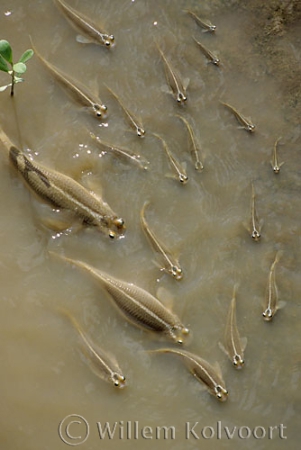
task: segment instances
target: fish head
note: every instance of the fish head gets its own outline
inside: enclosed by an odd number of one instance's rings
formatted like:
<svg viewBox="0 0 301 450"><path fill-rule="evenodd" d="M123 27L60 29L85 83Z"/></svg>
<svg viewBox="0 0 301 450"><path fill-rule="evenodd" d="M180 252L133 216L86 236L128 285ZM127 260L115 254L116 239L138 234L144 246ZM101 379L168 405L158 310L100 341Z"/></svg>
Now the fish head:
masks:
<svg viewBox="0 0 301 450"><path fill-rule="evenodd" d="M184 92L179 91L177 94L177 102L180 104L182 104L187 101L187 97Z"/></svg>
<svg viewBox="0 0 301 450"><path fill-rule="evenodd" d="M267 308L262 314L263 315L263 319L268 322L272 320L274 315L273 310L272 312L271 308Z"/></svg>
<svg viewBox="0 0 301 450"><path fill-rule="evenodd" d="M114 41L115 41L114 35L102 35L101 38L102 44L103 42L106 47L112 47L110 46L114 45Z"/></svg>
<svg viewBox="0 0 301 450"><path fill-rule="evenodd" d="M142 128L138 126L136 132L137 132L137 136L140 137L144 137L145 133L145 130Z"/></svg>
<svg viewBox="0 0 301 450"><path fill-rule="evenodd" d="M200 171L201 171L205 168L204 167L201 161L196 161L195 164L195 170Z"/></svg>
<svg viewBox="0 0 301 450"><path fill-rule="evenodd" d="M114 372L111 377L111 381L113 382L114 386L118 387L119 389L123 389L126 385L126 380L124 376L116 372Z"/></svg>
<svg viewBox="0 0 301 450"><path fill-rule="evenodd" d="M190 334L190 330L186 327L181 324L173 326L170 330L170 334L173 340L178 344L182 345L186 339L189 334Z"/></svg>
<svg viewBox="0 0 301 450"><path fill-rule="evenodd" d="M226 401L228 397L228 393L227 389L226 389L222 386L218 384L214 387L214 394L218 400L222 402Z"/></svg>
<svg viewBox="0 0 301 450"><path fill-rule="evenodd" d="M248 123L246 129L248 130L246 131L253 132L255 131L255 125L254 125L250 123Z"/></svg>
<svg viewBox="0 0 301 450"><path fill-rule="evenodd" d="M241 355L236 354L235 356L234 354L233 360L233 364L236 369L242 369L244 365L244 360Z"/></svg>
<svg viewBox="0 0 301 450"><path fill-rule="evenodd" d="M216 25L210 24L209 23L208 30L208 31L213 32L215 32L216 28Z"/></svg>
<svg viewBox="0 0 301 450"><path fill-rule="evenodd" d="M277 165L276 164L273 168L274 173L277 174L280 172L280 167Z"/></svg>
<svg viewBox="0 0 301 450"><path fill-rule="evenodd" d="M219 66L220 63L220 59L216 57L216 58L213 59L212 62L214 65Z"/></svg>
<svg viewBox="0 0 301 450"><path fill-rule="evenodd" d="M170 267L170 274L177 280L181 280L183 276L183 272L181 268L178 266L174 265Z"/></svg>
<svg viewBox="0 0 301 450"><path fill-rule="evenodd" d="M256 241L256 242L260 240L261 236L261 234L255 229L254 229L251 236L254 241Z"/></svg>
<svg viewBox="0 0 301 450"><path fill-rule="evenodd" d="M186 184L188 180L188 176L184 173L180 173L179 176L179 180L182 184Z"/></svg>

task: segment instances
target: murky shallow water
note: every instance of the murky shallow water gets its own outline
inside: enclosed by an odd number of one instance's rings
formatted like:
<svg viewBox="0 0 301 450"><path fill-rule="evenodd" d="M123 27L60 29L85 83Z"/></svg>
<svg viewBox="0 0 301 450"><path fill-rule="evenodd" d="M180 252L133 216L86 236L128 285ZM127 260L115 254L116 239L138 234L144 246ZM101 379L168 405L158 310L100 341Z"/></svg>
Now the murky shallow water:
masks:
<svg viewBox="0 0 301 450"><path fill-rule="evenodd" d="M1 36L10 41L17 56L29 46L29 33L40 52L46 59L98 92L109 109L108 119L100 123L73 104L36 58L29 62L24 84L17 86L14 103L6 92L1 95L0 121L5 132L39 161L92 185L127 222L125 239L111 242L95 230L84 229L59 236L40 225L40 207L3 156L0 171L2 216L0 223L1 247L1 373L1 445L7 449L36 449L67 448L58 435L58 424L69 414L77 414L88 420L90 435L80 448L175 448L228 448L234 445L228 435L234 431L234 440L251 449L296 448L300 411L300 155L300 123L285 106L284 88L271 73L267 55L258 53L252 38L252 25L247 13L224 7L217 2L204 2L202 9L194 1L161 2L120 0L84 3L76 1L71 4L91 17L100 16L107 29L116 36L116 47L110 51L96 46L82 46L75 41L75 33L51 1L1 2ZM133 327L122 319L102 289L88 275L48 256L50 249L84 261L119 278L135 283L155 294L161 286L171 292L176 312L191 329L193 338L186 348L199 354L212 363L219 361L229 392L229 400L221 405L190 375L180 361L170 355L147 355L143 351L164 344L154 336ZM94 376L81 355L78 337L73 327L56 312L58 306L68 309L98 344L114 353L127 377L129 387L119 392ZM140 228L139 213L145 200L151 201L147 218L156 234L178 252L184 272L184 279L179 283L160 273L152 261L156 258ZM240 334L247 337L246 368L237 373L217 345L222 340L233 284L240 282L237 300L237 315ZM189 77L188 101L184 108L179 108L172 97L166 93L164 71L154 41L159 43L184 78ZM262 322L261 311L270 266L278 249L283 250L276 276L281 299L287 304L270 324ZM87 128L104 140L137 151L151 162L147 173L110 155L99 156L99 151L89 136ZM189 182L185 186L166 176L171 170L161 146L150 132L162 134L176 156L187 163ZM129 131L122 111L104 87L103 82L119 93L125 104L143 119L148 134L142 141ZM201 174L194 170L190 156L186 128L174 116L178 112L190 120L201 143L205 169ZM261 243L253 243L243 224L250 219L251 180L255 183L258 215L264 220ZM220 99L227 101L252 118L258 128L253 136L238 128L236 121L219 103ZM216 35L204 34L182 10L188 6L211 18L218 27ZM208 64L190 37L195 36L212 50L218 50L223 64L220 69ZM273 174L269 162L274 142L280 135L279 158L285 162L279 177ZM71 444L79 444L86 431L85 425L73 423L69 429ZM117 421L115 437L101 441L97 424L114 426ZM280 45L297 48L301 37L294 31L282 38ZM166 439L158 427L174 427L175 440L170 431ZM194 429L200 440L186 430L199 422Z"/></svg>

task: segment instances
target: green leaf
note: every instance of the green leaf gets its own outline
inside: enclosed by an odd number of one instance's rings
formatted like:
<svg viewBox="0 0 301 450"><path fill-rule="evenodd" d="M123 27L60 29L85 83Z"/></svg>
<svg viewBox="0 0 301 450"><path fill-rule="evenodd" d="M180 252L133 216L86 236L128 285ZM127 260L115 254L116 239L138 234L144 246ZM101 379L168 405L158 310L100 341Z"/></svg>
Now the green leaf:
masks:
<svg viewBox="0 0 301 450"><path fill-rule="evenodd" d="M32 49L29 49L25 51L20 58L18 62L25 63L27 61L33 56L34 52Z"/></svg>
<svg viewBox="0 0 301 450"><path fill-rule="evenodd" d="M0 70L5 72L9 72L9 68L5 60L1 55L0 53Z"/></svg>
<svg viewBox="0 0 301 450"><path fill-rule="evenodd" d="M0 55L7 61L12 64L12 50L10 45L8 41L4 40L0 40Z"/></svg>
<svg viewBox="0 0 301 450"><path fill-rule="evenodd" d="M23 74L26 70L27 69L25 64L21 62L19 62L13 65L13 67L14 72L15 72L19 74Z"/></svg>

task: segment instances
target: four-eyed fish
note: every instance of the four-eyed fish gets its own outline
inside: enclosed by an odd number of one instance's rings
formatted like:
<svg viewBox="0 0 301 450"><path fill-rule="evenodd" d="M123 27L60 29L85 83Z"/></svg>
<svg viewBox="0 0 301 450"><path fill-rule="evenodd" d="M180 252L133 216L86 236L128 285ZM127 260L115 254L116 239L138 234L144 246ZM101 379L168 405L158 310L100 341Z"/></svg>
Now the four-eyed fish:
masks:
<svg viewBox="0 0 301 450"><path fill-rule="evenodd" d="M169 84L175 97L175 98L179 105L183 104L187 101L186 88L180 77L175 70L174 70L162 51L157 44L157 47L163 61L164 65L165 73L167 81ZM186 82L186 86L189 83L187 82Z"/></svg>
<svg viewBox="0 0 301 450"><path fill-rule="evenodd" d="M84 107L93 113L99 119L104 117L107 111L107 107L84 86L67 75L45 60L38 52L35 48L31 39L32 47L42 63L44 64L54 77L72 98Z"/></svg>
<svg viewBox="0 0 301 450"><path fill-rule="evenodd" d="M241 125L242 128L249 132L253 133L255 130L255 126L256 125L252 124L251 120L245 117L232 106L227 103L221 101L219 102L227 108L227 109L233 113L237 120Z"/></svg>
<svg viewBox="0 0 301 450"><path fill-rule="evenodd" d="M106 86L109 91L117 101L125 113L128 119L130 124L134 130L135 130L138 137L144 137L145 133L143 126L139 120L134 116L132 112L131 112L125 107L123 103L114 91L106 85Z"/></svg>
<svg viewBox="0 0 301 450"><path fill-rule="evenodd" d="M68 311L60 309L60 312L69 319L72 324L79 334L84 344L83 351L89 359L89 366L91 370L95 373L95 375L121 389L126 386L126 380L119 366L117 361L113 355L107 353L88 337L76 320Z"/></svg>
<svg viewBox="0 0 301 450"><path fill-rule="evenodd" d="M275 142L273 149L272 158L271 162L272 168L275 174L278 174L280 171L281 166L285 163L283 162L279 163L278 160L277 154L277 150L278 144L281 139L281 137L279 137Z"/></svg>
<svg viewBox="0 0 301 450"><path fill-rule="evenodd" d="M216 28L216 26L212 24L209 20L205 20L196 15L193 11L189 10L184 10L184 12L188 13L196 22L203 30L205 32L215 32Z"/></svg>
<svg viewBox="0 0 301 450"><path fill-rule="evenodd" d="M192 148L191 152L193 156L195 169L198 171L202 171L204 167L199 157L199 146L196 141L193 130L187 119L177 114L176 113L176 117L180 118L186 126L191 140Z"/></svg>
<svg viewBox="0 0 301 450"><path fill-rule="evenodd" d="M110 48L114 43L114 36L107 33L99 29L97 25L89 19L71 7L61 0L54 0L54 2L57 6L63 13L73 28L81 34L76 37L77 41L84 44L89 43L99 44L108 48Z"/></svg>
<svg viewBox="0 0 301 450"><path fill-rule="evenodd" d="M168 250L166 250L165 246L158 240L154 234L150 229L146 221L145 216L145 210L149 202L145 202L141 211L141 224L144 232L156 251L157 252L162 255L162 259L164 260L164 265L162 268L161 265L159 269L169 274L177 280L181 280L183 276L182 270L176 258L174 258Z"/></svg>
<svg viewBox="0 0 301 450"><path fill-rule="evenodd" d="M166 307L155 297L143 289L133 284L115 278L81 261L68 258L52 252L51 253L85 270L96 279L110 296L114 305L117 309L129 322L138 327L144 329L164 335L173 341L179 344L183 344L184 339L189 333L189 329L184 326L176 315Z"/></svg>
<svg viewBox="0 0 301 450"><path fill-rule="evenodd" d="M190 372L199 382L204 383L207 388L212 395L216 397L219 401L223 402L227 400L228 396L228 392L225 386L219 366L214 367L206 361L200 357L192 353L188 352L184 350L180 350L169 348L159 348L161 349L151 350L147 353L171 353L177 355L181 357L184 363Z"/></svg>
<svg viewBox="0 0 301 450"><path fill-rule="evenodd" d="M6 147L10 161L22 176L29 187L41 198L53 206L60 209L71 211L73 215L79 217L85 225L95 226L108 236L114 238L124 232L125 227L124 220L116 215L107 203L93 193L89 191L80 184L68 176L49 168L29 159L23 152L16 148L4 132L0 129L0 139Z"/></svg>
<svg viewBox="0 0 301 450"><path fill-rule="evenodd" d="M257 216L255 205L255 192L254 185L252 182L251 187L252 191L251 204L251 236L254 241L259 241L261 237L260 229Z"/></svg>
<svg viewBox="0 0 301 450"><path fill-rule="evenodd" d="M220 343L220 347L226 354L229 358L233 365L237 369L241 369L244 365L244 352L247 342L246 338L240 338L239 333L237 328L236 317L236 294L238 285L236 284L233 290L233 296L230 305L228 313L226 328L225 330L224 345Z"/></svg>
<svg viewBox="0 0 301 450"><path fill-rule="evenodd" d="M171 165L175 172L176 173L175 178L179 180L182 184L186 184L188 180L188 177L184 168L177 159L173 156L168 147L166 142L162 137L155 133L152 134L160 140L161 140L164 149L166 153Z"/></svg>
<svg viewBox="0 0 301 450"><path fill-rule="evenodd" d="M285 302L278 302L278 291L275 278L275 269L276 265L279 261L281 254L279 250L275 257L275 259L271 266L269 274L268 281L266 296L266 301L264 306L264 310L262 314L265 321L271 321L279 308L280 310L285 304Z"/></svg>
<svg viewBox="0 0 301 450"><path fill-rule="evenodd" d="M202 52L211 63L217 66L220 64L220 61L218 57L197 40L194 37L193 39L201 50Z"/></svg>
<svg viewBox="0 0 301 450"><path fill-rule="evenodd" d="M104 152L112 153L119 157L133 162L138 165L138 166L144 170L148 169L149 162L138 154L136 154L130 151L121 147L111 146L113 145L101 141L99 137L95 135L91 132L89 132L92 139L96 140L96 141L100 147Z"/></svg>

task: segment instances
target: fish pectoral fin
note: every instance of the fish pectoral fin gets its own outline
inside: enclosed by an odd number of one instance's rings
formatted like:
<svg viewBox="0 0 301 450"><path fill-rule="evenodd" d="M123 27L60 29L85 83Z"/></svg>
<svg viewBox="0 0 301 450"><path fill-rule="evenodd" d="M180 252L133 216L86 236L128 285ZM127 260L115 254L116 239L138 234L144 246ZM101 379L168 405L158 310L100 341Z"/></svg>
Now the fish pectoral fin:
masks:
<svg viewBox="0 0 301 450"><path fill-rule="evenodd" d="M245 351L245 349L247 345L247 337L243 337L239 340L241 341L241 346L243 351Z"/></svg>
<svg viewBox="0 0 301 450"><path fill-rule="evenodd" d="M183 79L183 86L185 90L187 89L190 83L190 79L191 78L187 77Z"/></svg>
<svg viewBox="0 0 301 450"><path fill-rule="evenodd" d="M59 232L65 230L71 227L75 220L74 214L68 210L63 210L55 209L49 205L35 202L33 206L34 210L35 210L36 216L41 223L47 228Z"/></svg>
<svg viewBox="0 0 301 450"><path fill-rule="evenodd" d="M158 299L165 307L171 311L173 308L174 299L171 293L165 288L161 286L160 286L157 291L156 295Z"/></svg>
<svg viewBox="0 0 301 450"><path fill-rule="evenodd" d="M225 353L229 358L229 354L228 352L224 346L221 342L218 342L218 344L223 353Z"/></svg>
<svg viewBox="0 0 301 450"><path fill-rule="evenodd" d="M81 35L77 35L76 37L76 41L83 44L90 44L94 42L90 39L86 37Z"/></svg>
<svg viewBox="0 0 301 450"><path fill-rule="evenodd" d="M160 89L161 91L167 94L172 94L172 92L171 88L167 85L162 85Z"/></svg>
<svg viewBox="0 0 301 450"><path fill-rule="evenodd" d="M277 310L283 309L286 305L287 302L283 301L279 301L277 305Z"/></svg>

